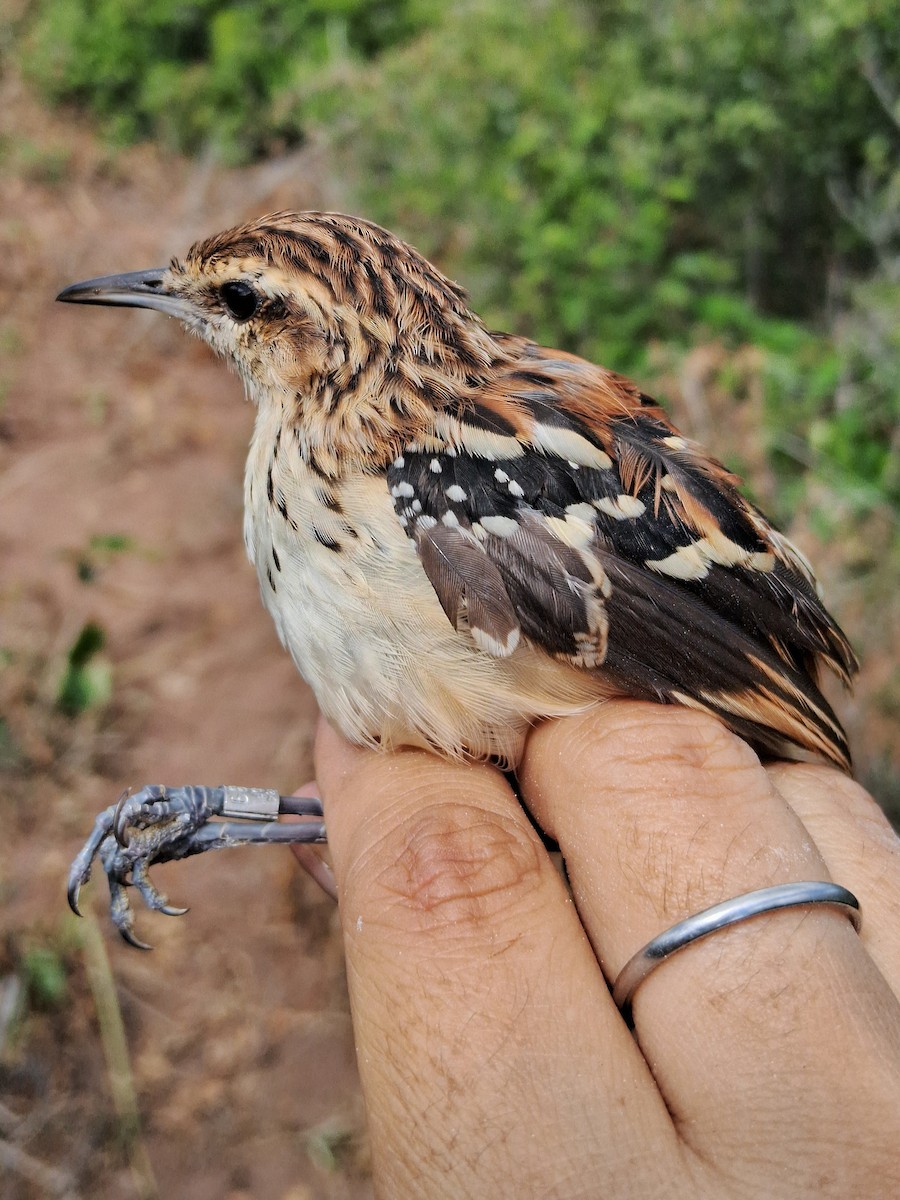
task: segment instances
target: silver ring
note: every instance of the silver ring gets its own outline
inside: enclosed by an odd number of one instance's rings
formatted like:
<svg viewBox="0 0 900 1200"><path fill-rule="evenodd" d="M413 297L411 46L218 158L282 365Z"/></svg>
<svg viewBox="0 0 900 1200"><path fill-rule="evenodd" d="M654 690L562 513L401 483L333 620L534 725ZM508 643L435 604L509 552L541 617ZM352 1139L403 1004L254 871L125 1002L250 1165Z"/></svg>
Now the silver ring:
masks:
<svg viewBox="0 0 900 1200"><path fill-rule="evenodd" d="M626 1020L631 1024L631 1005L635 991L651 972L664 960L697 940L726 927L770 911L796 906L813 904L833 906L843 910L858 932L861 924L860 902L850 891L836 884L824 882L796 882L752 891L711 907L681 921L659 934L633 956L618 975L613 986L613 998Z"/></svg>

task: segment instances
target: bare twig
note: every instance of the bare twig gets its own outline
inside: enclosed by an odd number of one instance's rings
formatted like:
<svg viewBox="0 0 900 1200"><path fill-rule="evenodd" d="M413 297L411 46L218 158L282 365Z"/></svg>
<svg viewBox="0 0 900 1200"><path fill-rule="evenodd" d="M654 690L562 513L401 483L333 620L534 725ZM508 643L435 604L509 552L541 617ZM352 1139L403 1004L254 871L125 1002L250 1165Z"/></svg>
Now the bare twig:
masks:
<svg viewBox="0 0 900 1200"><path fill-rule="evenodd" d="M62 1200L77 1200L72 1179L66 1172L46 1165L19 1147L0 1137L0 1168L16 1173L22 1178L36 1185L45 1195Z"/></svg>
<svg viewBox="0 0 900 1200"><path fill-rule="evenodd" d="M21 1009L24 990L21 979L18 975L10 975L0 982L0 1054L3 1051L9 1031L15 1024Z"/></svg>
<svg viewBox="0 0 900 1200"><path fill-rule="evenodd" d="M135 1184L140 1200L157 1200L159 1193L152 1167L141 1135L139 1106L130 1061L125 1030L117 992L103 938L93 914L86 912L80 931L86 971L96 1010L112 1100L119 1120L122 1134L128 1149Z"/></svg>

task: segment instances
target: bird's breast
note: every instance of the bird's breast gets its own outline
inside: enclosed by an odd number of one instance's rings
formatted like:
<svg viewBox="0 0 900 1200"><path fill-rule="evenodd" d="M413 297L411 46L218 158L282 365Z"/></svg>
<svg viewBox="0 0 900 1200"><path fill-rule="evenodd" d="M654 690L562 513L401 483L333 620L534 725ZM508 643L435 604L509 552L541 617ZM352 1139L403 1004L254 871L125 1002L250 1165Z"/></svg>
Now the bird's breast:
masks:
<svg viewBox="0 0 900 1200"><path fill-rule="evenodd" d="M257 569L262 596L285 646L315 693L322 711L352 739L368 743L427 746L455 756L517 758L525 730L536 717L579 711L598 697L598 683L526 644L502 662L478 649L469 633L451 626L420 563L417 552L398 521L385 476L357 474L336 481L323 477L290 446L289 433L261 414L248 460L245 481L245 539L249 557Z"/></svg>

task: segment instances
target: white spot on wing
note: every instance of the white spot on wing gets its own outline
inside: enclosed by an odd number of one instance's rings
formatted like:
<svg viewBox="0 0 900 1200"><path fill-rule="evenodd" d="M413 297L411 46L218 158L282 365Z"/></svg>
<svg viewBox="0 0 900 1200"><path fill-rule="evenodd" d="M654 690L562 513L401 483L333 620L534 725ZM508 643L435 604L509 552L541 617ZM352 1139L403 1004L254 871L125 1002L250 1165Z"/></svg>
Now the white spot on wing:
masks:
<svg viewBox="0 0 900 1200"><path fill-rule="evenodd" d="M441 520L444 525L448 527L458 527L460 523L455 513L449 510L443 514Z"/></svg>
<svg viewBox="0 0 900 1200"><path fill-rule="evenodd" d="M709 570L709 561L704 551L704 544L702 540L679 548L674 552L661 560L646 560L646 567L674 578L685 580L697 580L705 577Z"/></svg>
<svg viewBox="0 0 900 1200"><path fill-rule="evenodd" d="M518 625L512 630L505 641L503 642L487 633L476 626L471 626L470 631L474 641L480 648L495 657L507 657L513 653L520 641L520 631Z"/></svg>
<svg viewBox="0 0 900 1200"><path fill-rule="evenodd" d="M535 423L529 436L533 446L580 466L587 466L600 469L608 469L612 467L612 459L601 449L594 446L578 433L572 430Z"/></svg>
<svg viewBox="0 0 900 1200"><path fill-rule="evenodd" d="M739 545L720 532L711 530L706 537L698 540L695 545L708 560L725 567L740 566L765 572L773 570L775 561L773 553L763 551L753 551Z"/></svg>
<svg viewBox="0 0 900 1200"><path fill-rule="evenodd" d="M642 515L645 511L645 505L638 498L625 494L621 494L615 498L604 497L593 502L598 509L617 520L633 519Z"/></svg>
<svg viewBox="0 0 900 1200"><path fill-rule="evenodd" d="M594 534L594 525L574 516L568 516L564 518L552 517L545 518L546 525L554 535L566 544L575 549L585 549L590 545Z"/></svg>
<svg viewBox="0 0 900 1200"><path fill-rule="evenodd" d="M585 502L572 504L566 507L565 511L567 516L574 516L593 525L595 518L594 510L592 505Z"/></svg>
<svg viewBox="0 0 900 1200"><path fill-rule="evenodd" d="M498 515L486 516L481 518L480 523L484 530L499 537L508 537L513 535L519 528L517 521L511 518Z"/></svg>
<svg viewBox="0 0 900 1200"><path fill-rule="evenodd" d="M430 469L433 473L437 474L442 472L442 467L440 461L436 458L432 458L430 462Z"/></svg>
<svg viewBox="0 0 900 1200"><path fill-rule="evenodd" d="M483 430L463 422L459 425L459 439L471 455L491 461L502 459L519 457L523 452L523 447L516 437Z"/></svg>
<svg viewBox="0 0 900 1200"><path fill-rule="evenodd" d="M521 486L514 480L510 480L508 484L508 490L510 494L518 498L524 497L524 492Z"/></svg>
<svg viewBox="0 0 900 1200"><path fill-rule="evenodd" d="M617 497L616 502L621 512L628 518L635 518L641 516L645 510L645 504L638 498L628 494L622 494Z"/></svg>
<svg viewBox="0 0 900 1200"><path fill-rule="evenodd" d="M461 503L468 499L467 494L463 488L455 483L446 489L446 494L449 499L454 502ZM409 494L413 494L411 490Z"/></svg>
<svg viewBox="0 0 900 1200"><path fill-rule="evenodd" d="M773 553L769 552L756 552L751 555L747 565L753 569L765 573L771 572L775 566L775 557Z"/></svg>
<svg viewBox="0 0 900 1200"><path fill-rule="evenodd" d="M405 497L412 497L414 494L414 489L408 482L404 481L391 488L391 495L396 498Z"/></svg>

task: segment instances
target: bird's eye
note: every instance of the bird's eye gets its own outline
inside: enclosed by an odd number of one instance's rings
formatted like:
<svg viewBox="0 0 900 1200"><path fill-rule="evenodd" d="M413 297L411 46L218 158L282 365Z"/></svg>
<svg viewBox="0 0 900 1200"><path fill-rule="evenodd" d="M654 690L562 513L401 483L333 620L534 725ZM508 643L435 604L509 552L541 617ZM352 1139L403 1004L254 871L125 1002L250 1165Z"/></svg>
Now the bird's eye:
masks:
<svg viewBox="0 0 900 1200"><path fill-rule="evenodd" d="M237 321L248 321L257 311L261 301L260 296L251 285L242 280L226 282L220 289L220 295L230 315Z"/></svg>

